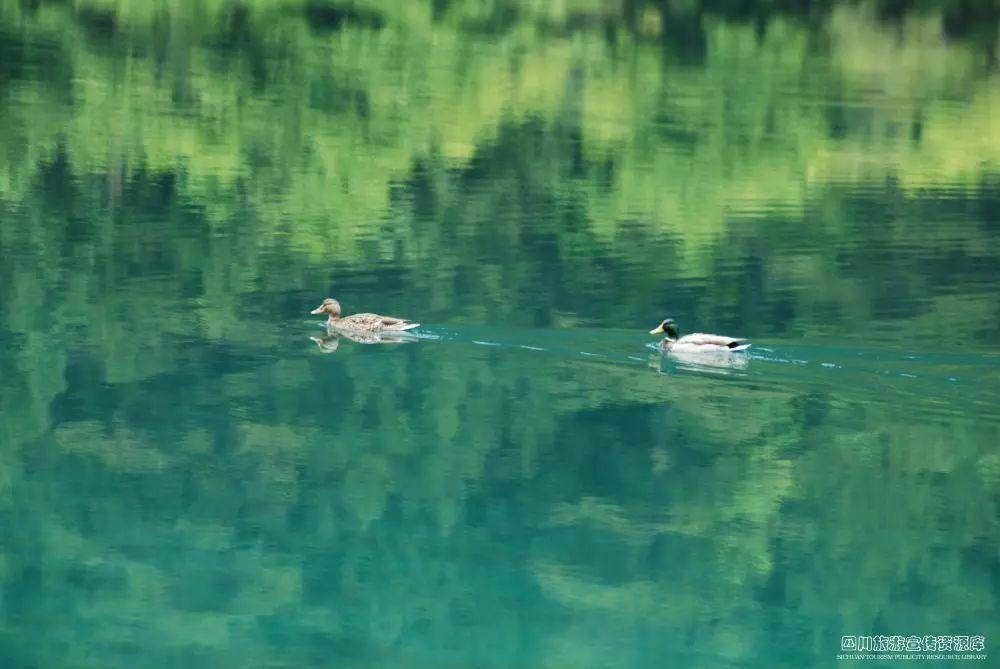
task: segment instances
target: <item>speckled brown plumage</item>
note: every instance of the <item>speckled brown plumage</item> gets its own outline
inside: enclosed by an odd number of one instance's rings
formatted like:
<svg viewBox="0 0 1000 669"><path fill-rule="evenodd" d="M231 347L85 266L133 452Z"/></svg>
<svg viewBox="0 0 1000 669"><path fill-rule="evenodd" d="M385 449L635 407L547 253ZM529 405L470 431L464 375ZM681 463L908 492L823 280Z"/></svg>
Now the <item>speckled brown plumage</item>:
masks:
<svg viewBox="0 0 1000 669"><path fill-rule="evenodd" d="M310 312L312 314L329 314L326 324L328 329L347 332L364 333L399 332L419 327L419 324L405 319L370 313L360 313L342 317L340 303L331 298L325 298L320 306Z"/></svg>

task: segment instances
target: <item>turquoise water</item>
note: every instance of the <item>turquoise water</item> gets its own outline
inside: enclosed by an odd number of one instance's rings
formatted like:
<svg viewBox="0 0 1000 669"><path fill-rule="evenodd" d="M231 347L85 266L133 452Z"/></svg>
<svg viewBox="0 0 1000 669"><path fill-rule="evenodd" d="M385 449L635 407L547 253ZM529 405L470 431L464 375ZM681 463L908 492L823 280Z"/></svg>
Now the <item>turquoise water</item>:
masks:
<svg viewBox="0 0 1000 669"><path fill-rule="evenodd" d="M762 7L752 17L726 5L479 3L205 3L186 9L118 2L0 3L0 667L777 667L990 666L1000 634L1000 400L1000 90L988 14L959 21L950 5L895 13L836 3L807 15ZM843 635L984 635L986 660L838 660ZM349 312L376 311L422 322L414 337L381 345L329 339L312 309L329 294ZM724 364L663 357L647 332L668 316L683 328L750 337L751 353Z"/></svg>

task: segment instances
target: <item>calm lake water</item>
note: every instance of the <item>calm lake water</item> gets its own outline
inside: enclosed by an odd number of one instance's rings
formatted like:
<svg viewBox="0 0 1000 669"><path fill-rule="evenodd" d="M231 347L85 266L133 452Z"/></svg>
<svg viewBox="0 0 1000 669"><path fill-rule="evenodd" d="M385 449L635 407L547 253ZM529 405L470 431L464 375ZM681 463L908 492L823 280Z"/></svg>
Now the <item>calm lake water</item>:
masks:
<svg viewBox="0 0 1000 669"><path fill-rule="evenodd" d="M296 2L128 3L0 0L0 665L8 669L175 667L597 668L880 667L893 661L838 661L842 635L984 635L989 660L944 662L945 666L995 666L1000 644L1000 86L996 18L988 10L964 23L948 8L830 3L806 13L712 3L361 2L349 6ZM647 331L669 315L684 328L751 337L755 347L743 366L700 366L660 357ZM423 322L413 341L385 346L328 340L312 309L328 294L350 311L378 311Z"/></svg>

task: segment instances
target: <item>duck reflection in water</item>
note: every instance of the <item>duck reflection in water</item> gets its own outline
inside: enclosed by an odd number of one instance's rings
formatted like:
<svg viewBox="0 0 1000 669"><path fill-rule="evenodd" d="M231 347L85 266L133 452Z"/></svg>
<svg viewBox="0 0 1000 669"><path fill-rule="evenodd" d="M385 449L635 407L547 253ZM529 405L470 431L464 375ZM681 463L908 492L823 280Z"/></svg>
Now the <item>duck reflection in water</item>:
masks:
<svg viewBox="0 0 1000 669"><path fill-rule="evenodd" d="M737 373L750 365L750 356L745 353L741 354L732 354L723 352L715 353L701 353L693 354L675 351L659 351L650 355L648 366L665 375L679 370L690 371L698 371L726 375Z"/></svg>
<svg viewBox="0 0 1000 669"><path fill-rule="evenodd" d="M342 338L361 344L394 344L411 343L417 340L402 333L389 332L375 333L350 332L334 332L329 332L324 336L310 336L309 339L315 343L322 353L327 354L337 352Z"/></svg>

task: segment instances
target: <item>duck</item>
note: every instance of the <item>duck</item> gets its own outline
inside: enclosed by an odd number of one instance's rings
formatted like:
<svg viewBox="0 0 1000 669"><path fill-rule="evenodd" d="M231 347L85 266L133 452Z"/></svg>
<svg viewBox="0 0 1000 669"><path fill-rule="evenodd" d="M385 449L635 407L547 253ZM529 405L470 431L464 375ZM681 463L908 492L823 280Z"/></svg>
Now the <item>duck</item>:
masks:
<svg viewBox="0 0 1000 669"><path fill-rule="evenodd" d="M360 313L347 316L341 316L341 305L337 300L328 297L324 299L318 307L310 312L312 315L327 314L328 318L326 324L328 330L333 331L363 333L401 332L417 328L420 324L405 319L370 313Z"/></svg>
<svg viewBox="0 0 1000 669"><path fill-rule="evenodd" d="M661 349L671 353L684 354L706 354L733 353L748 350L751 345L743 338L735 338L727 336L702 333L693 333L678 338L679 331L675 322L669 318L662 321L659 326L650 331L650 334L666 334L660 345Z"/></svg>

